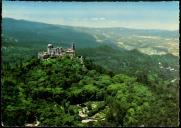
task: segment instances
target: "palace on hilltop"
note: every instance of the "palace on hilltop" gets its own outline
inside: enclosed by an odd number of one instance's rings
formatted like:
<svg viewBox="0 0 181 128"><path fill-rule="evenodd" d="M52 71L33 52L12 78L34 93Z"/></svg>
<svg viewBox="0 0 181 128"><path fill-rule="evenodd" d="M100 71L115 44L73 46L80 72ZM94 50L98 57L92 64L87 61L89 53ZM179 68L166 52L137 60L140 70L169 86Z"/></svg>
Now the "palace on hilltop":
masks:
<svg viewBox="0 0 181 128"><path fill-rule="evenodd" d="M70 48L65 49L61 47L58 47L54 48L52 44L48 44L47 49L47 51L45 52L39 52L38 55L38 59L39 59L43 60L48 58L51 57L61 57L66 56L66 55L71 57L72 59L75 55L75 45L76 44L72 43L72 47Z"/></svg>

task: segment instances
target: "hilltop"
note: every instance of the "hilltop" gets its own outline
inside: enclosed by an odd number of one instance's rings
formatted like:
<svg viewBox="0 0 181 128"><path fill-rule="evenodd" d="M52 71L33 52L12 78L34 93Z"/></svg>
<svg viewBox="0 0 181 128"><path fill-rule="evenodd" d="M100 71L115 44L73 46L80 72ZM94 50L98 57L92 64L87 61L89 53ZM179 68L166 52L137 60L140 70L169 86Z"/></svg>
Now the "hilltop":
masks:
<svg viewBox="0 0 181 128"><path fill-rule="evenodd" d="M102 68L89 59L84 58L84 67L78 58L73 58L71 59L67 56L60 58L51 58L45 61L41 61L37 58L33 58L19 64L14 67L5 66L2 75L2 93L3 91L2 100L2 120L5 126L25 126L25 124L33 123L37 121L39 122L38 126L144 126L177 126L177 110L178 112L177 104L178 96L175 92L178 87L177 83L173 85L167 81L159 80L157 78L154 74L150 75L146 84L139 83L139 78L128 76L124 74L115 74Z"/></svg>

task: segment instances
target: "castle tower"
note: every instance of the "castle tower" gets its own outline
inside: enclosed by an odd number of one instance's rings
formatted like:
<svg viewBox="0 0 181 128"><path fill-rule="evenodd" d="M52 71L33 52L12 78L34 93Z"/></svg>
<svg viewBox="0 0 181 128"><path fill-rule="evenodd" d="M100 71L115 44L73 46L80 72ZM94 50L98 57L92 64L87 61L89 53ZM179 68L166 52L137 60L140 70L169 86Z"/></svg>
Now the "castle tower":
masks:
<svg viewBox="0 0 181 128"><path fill-rule="evenodd" d="M76 51L75 50L75 45L76 44L72 43L72 50Z"/></svg>
<svg viewBox="0 0 181 128"><path fill-rule="evenodd" d="M52 44L48 44L47 49L48 54L50 55L51 54L51 50L53 47L53 45Z"/></svg>
<svg viewBox="0 0 181 128"><path fill-rule="evenodd" d="M75 44L73 42L72 44L73 56L75 56Z"/></svg>

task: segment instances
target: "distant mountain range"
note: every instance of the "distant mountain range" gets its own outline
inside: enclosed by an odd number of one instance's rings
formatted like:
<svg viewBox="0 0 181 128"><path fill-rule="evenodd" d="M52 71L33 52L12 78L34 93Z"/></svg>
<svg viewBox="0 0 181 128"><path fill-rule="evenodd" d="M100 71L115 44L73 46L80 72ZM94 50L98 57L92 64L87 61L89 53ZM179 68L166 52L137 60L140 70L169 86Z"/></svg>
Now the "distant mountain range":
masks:
<svg viewBox="0 0 181 128"><path fill-rule="evenodd" d="M94 47L97 45L96 41L93 36L84 32L79 32L72 29L72 27L60 26L45 24L43 23L33 22L22 20L16 20L9 18L4 18L2 21L3 35L6 37L10 37L15 39L19 41L20 42L25 42L38 45L41 44L41 45L44 44L44 45L48 43L60 44L64 46L68 46L73 42L75 42L78 48L79 47Z"/></svg>
<svg viewBox="0 0 181 128"><path fill-rule="evenodd" d="M75 42L78 48L93 48L102 45L108 45L115 48L123 48L128 50L137 49L142 52L150 55L153 54L163 54L170 53L174 55L178 56L179 36L179 31L154 30L135 29L125 28L95 28L75 27L59 25L54 25L42 23L23 20L17 20L10 18L2 18L2 36L4 40L14 40L16 43L26 47L26 45L32 47L39 47L44 48L48 43L52 43L55 45L60 45L64 47L69 47L72 42Z"/></svg>

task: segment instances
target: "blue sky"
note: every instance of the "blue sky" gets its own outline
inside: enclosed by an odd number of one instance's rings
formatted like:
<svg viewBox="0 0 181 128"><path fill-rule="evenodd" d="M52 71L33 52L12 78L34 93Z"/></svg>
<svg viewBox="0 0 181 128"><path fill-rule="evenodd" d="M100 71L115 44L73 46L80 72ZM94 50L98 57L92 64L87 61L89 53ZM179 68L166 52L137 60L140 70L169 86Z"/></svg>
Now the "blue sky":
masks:
<svg viewBox="0 0 181 128"><path fill-rule="evenodd" d="M32 2L12 1L2 1L2 17L8 17L18 19L22 19L41 22L52 24L68 25L72 26L93 27L126 27L133 28L152 29L156 29L179 30L179 1L167 2L109 2L36 2L30 1Z"/></svg>

